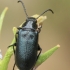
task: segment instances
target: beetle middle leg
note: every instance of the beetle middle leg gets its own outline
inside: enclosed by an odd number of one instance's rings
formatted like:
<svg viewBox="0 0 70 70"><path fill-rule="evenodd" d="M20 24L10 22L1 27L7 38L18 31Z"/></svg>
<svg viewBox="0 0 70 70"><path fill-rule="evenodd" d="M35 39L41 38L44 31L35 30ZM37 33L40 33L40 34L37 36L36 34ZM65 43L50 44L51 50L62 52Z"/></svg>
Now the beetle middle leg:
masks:
<svg viewBox="0 0 70 70"><path fill-rule="evenodd" d="M16 46L16 43L13 44L9 46L8 47L8 48L12 46L13 46L13 50L15 55L15 51L14 46Z"/></svg>
<svg viewBox="0 0 70 70"><path fill-rule="evenodd" d="M16 42L13 44L8 46L8 48L12 46L13 46L13 49L15 55L15 51L14 46L16 46ZM17 36L15 34L15 39L17 42Z"/></svg>
<svg viewBox="0 0 70 70"><path fill-rule="evenodd" d="M8 48L12 46L13 46L13 49L15 55L15 51L14 46L16 46L17 39L17 37L18 31L15 35L15 38L16 42L13 44L8 46Z"/></svg>
<svg viewBox="0 0 70 70"><path fill-rule="evenodd" d="M16 43L13 44L9 46L8 47L8 48L12 46L13 46L14 56L15 54L15 50L14 46L16 46ZM15 39L17 43L17 37L18 31L15 35ZM15 61L13 68L13 70L14 70L16 62Z"/></svg>

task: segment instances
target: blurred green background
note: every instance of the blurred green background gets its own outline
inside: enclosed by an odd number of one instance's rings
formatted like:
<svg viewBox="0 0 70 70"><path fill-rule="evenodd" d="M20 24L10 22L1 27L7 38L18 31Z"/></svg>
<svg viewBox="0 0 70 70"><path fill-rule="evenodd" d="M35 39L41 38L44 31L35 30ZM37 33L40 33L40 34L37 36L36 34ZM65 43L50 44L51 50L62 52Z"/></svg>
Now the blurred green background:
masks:
<svg viewBox="0 0 70 70"><path fill-rule="evenodd" d="M31 16L35 14L40 14L47 9L51 8L54 12L54 14L53 14L50 12L45 13L44 16L45 14L48 18L43 24L42 30L40 34L39 41L39 43L42 48L42 52L46 52L44 51L48 50L54 46L58 44L60 44L61 47L46 61L40 66L36 69L39 70L70 70L70 1L68 0L23 0L24 3L26 7L28 15ZM7 46L9 46L14 36L12 30L13 27L18 27L24 20L25 22L26 17L21 4L16 2L18 1L16 0L0 0L0 13L5 9L3 8L7 7L9 8L6 14L3 24L2 32L0 36L0 49L2 49L2 51L3 57L7 49ZM9 64L8 70L12 70L12 69L14 62L14 57L12 57Z"/></svg>

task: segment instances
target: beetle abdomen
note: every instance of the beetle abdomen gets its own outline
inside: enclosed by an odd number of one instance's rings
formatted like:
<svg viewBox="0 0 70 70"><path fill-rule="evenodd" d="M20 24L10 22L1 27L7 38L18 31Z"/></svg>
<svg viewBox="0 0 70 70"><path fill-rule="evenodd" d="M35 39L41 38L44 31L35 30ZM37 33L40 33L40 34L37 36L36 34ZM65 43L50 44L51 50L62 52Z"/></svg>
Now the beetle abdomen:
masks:
<svg viewBox="0 0 70 70"><path fill-rule="evenodd" d="M22 31L24 32L19 31L18 37L16 51L16 56L15 57L16 61L16 65L20 68L18 69L28 70L29 69L30 70L34 65L36 61L37 57L37 48L38 50L37 41L38 43L37 38L37 34L33 33L35 32L27 31ZM20 34L20 35L19 36L19 34Z"/></svg>

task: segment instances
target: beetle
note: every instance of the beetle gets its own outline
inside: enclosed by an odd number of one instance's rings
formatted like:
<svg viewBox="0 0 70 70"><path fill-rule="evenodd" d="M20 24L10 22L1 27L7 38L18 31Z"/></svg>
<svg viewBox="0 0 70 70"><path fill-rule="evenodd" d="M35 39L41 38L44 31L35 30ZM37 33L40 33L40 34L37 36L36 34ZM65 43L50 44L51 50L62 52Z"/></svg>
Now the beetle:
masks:
<svg viewBox="0 0 70 70"><path fill-rule="evenodd" d="M38 43L39 34L41 29L41 25L39 28L37 24L37 19L46 12L49 11L53 12L52 13L54 12L50 9L49 9L45 11L39 16L36 18L32 17L28 17L28 15L25 8L24 3L20 0L17 2L21 2L22 5L27 18L24 24L23 23L21 27L17 27L18 31L15 35L16 43L13 44L9 46L9 47L13 46L13 49L15 57L15 63L13 67L13 70L14 70L15 64L19 69L20 70L33 70L34 67L36 62L38 59L39 55L40 55L42 50L39 44ZM14 47L15 45L16 46L16 50L15 51Z"/></svg>

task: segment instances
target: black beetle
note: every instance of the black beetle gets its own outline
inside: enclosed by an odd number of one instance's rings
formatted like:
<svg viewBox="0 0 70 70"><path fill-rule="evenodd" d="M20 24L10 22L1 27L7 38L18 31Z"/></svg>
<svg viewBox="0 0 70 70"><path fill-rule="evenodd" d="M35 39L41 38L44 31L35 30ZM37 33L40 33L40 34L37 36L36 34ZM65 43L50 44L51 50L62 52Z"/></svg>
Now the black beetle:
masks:
<svg viewBox="0 0 70 70"><path fill-rule="evenodd" d="M12 46L13 46L14 53L15 57L15 63L13 67L13 70L14 70L15 64L16 64L19 69L20 70L33 70L35 64L42 50L39 45L38 42L39 33L41 28L40 26L38 29L37 23L37 19L46 12L49 11L53 12L52 13L54 12L50 9L47 10L43 12L40 16L36 18L32 17L28 17L24 4L21 0L17 1L22 3L22 4L27 18L25 22L22 26L23 27L18 27L18 29L17 27L18 31L15 36L16 42L17 43L13 43L15 44L9 46L9 47ZM16 46L16 50L15 51L14 46Z"/></svg>

